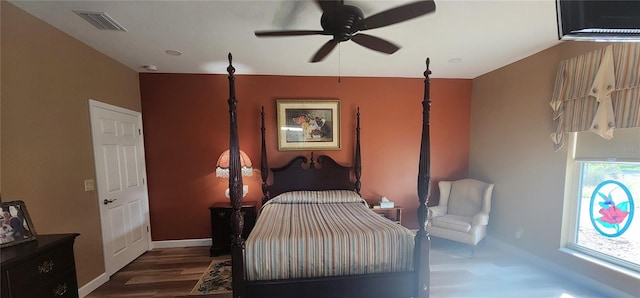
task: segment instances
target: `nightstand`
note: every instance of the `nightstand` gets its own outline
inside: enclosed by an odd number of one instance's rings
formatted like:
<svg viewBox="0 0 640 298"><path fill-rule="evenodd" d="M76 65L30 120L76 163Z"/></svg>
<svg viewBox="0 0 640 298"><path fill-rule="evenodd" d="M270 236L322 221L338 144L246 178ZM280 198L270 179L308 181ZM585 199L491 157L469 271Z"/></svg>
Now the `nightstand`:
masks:
<svg viewBox="0 0 640 298"><path fill-rule="evenodd" d="M389 208L371 208L371 210L378 214L387 218L401 225L401 221L403 208L398 206L399 207Z"/></svg>
<svg viewBox="0 0 640 298"><path fill-rule="evenodd" d="M230 202L216 202L209 207L211 219L212 243L210 250L210 256L215 256L226 253L230 253L231 249L232 230L231 223L231 215L233 210ZM256 218L256 202L252 201L245 201L240 209L244 216L244 223L242 237L246 239L254 226Z"/></svg>

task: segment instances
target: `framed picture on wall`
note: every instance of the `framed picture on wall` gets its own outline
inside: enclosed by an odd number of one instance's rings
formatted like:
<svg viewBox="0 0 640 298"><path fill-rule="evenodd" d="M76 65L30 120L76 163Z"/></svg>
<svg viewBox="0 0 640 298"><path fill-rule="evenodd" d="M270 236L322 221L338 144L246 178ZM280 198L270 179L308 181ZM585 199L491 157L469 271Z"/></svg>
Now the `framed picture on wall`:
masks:
<svg viewBox="0 0 640 298"><path fill-rule="evenodd" d="M293 99L278 99L277 104L278 143L278 149L282 151L291 150L336 150L340 149L340 101L337 99L320 99L316 100L310 99L299 100Z"/></svg>
<svg viewBox="0 0 640 298"><path fill-rule="evenodd" d="M28 213L25 205L23 201L12 201L10 202L3 202L0 204L2 212L0 215L0 221L1 225L0 230L0 247L5 247L14 245L34 240L36 239L36 233Z"/></svg>

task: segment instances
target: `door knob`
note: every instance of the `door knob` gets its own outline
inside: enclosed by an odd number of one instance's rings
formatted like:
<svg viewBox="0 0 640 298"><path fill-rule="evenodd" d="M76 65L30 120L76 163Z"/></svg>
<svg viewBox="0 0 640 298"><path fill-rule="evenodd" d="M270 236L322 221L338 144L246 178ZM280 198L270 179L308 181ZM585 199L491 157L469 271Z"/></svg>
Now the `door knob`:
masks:
<svg viewBox="0 0 640 298"><path fill-rule="evenodd" d="M113 202L117 200L117 199L110 200L108 199L104 199L103 204L106 205Z"/></svg>

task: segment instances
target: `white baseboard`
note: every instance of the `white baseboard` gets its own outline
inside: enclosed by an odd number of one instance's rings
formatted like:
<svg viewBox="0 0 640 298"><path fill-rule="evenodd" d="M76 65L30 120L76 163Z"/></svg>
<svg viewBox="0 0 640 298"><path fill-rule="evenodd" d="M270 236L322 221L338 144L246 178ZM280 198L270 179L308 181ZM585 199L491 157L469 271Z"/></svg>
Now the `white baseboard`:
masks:
<svg viewBox="0 0 640 298"><path fill-rule="evenodd" d="M544 270L546 270L569 279L577 283L588 285L592 288L596 288L607 297L630 298L634 298L634 296L593 279L583 275L578 272L567 269L549 261L513 246L488 235L485 237L492 244L519 257L527 259Z"/></svg>
<svg viewBox="0 0 640 298"><path fill-rule="evenodd" d="M91 281L87 283L78 289L78 293L81 298L86 296L108 281L110 277L105 273L103 273Z"/></svg>
<svg viewBox="0 0 640 298"><path fill-rule="evenodd" d="M204 238L202 239L196 239L174 240L154 241L151 243L152 249L159 248L172 248L187 247L208 246L212 246L212 238Z"/></svg>

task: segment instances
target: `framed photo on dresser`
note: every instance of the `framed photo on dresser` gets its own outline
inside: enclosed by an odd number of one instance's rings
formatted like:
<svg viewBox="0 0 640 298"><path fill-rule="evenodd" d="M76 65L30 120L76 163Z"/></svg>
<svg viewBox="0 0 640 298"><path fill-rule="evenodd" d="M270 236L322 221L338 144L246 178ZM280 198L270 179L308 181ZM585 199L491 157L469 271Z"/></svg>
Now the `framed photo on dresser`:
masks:
<svg viewBox="0 0 640 298"><path fill-rule="evenodd" d="M4 202L0 203L1 210L0 219L1 226L0 227L0 247L5 247L15 245L26 242L31 241L36 239L36 233L28 213L24 201L12 201L10 202Z"/></svg>

